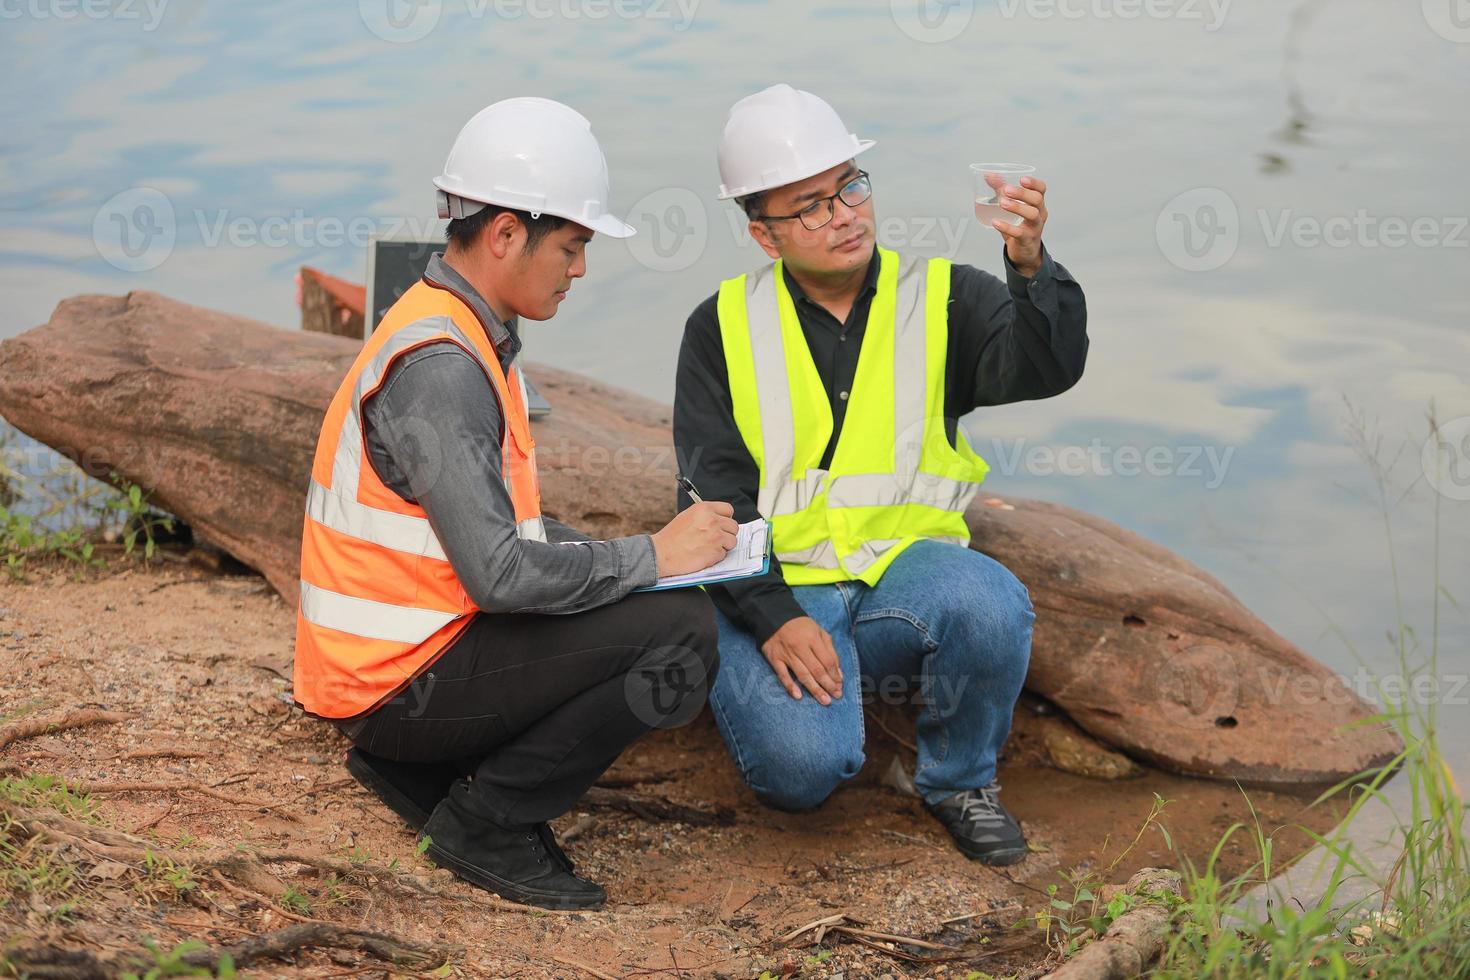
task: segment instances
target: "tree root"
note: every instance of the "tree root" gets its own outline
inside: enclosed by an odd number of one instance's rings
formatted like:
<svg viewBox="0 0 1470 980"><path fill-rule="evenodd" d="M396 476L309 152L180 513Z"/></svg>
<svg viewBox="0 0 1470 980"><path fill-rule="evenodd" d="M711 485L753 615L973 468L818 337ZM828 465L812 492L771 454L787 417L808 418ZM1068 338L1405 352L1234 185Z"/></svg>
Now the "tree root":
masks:
<svg viewBox="0 0 1470 980"><path fill-rule="evenodd" d="M0 750L19 740L60 731L93 725L118 723L133 718L131 714L94 709L80 709L21 720L0 729Z"/></svg>
<svg viewBox="0 0 1470 980"><path fill-rule="evenodd" d="M164 782L131 782L101 783L81 781L70 785L79 793L102 795L112 793L151 792L191 792L217 799L238 806L269 810L292 822L299 822L300 818L287 810L275 810L284 805L279 801L264 800L230 795L211 788L190 783Z"/></svg>
<svg viewBox="0 0 1470 980"><path fill-rule="evenodd" d="M382 933L327 923L305 923L291 926L245 940L224 949L199 950L184 954L181 959L193 966L216 969L227 953L238 968L264 958L283 959L292 953L312 948L356 949L367 953L381 961L416 970L433 970L446 963L451 955L462 954L462 946L440 947Z"/></svg>
<svg viewBox="0 0 1470 980"><path fill-rule="evenodd" d="M255 851L219 847L201 851L181 851L117 830L79 821L51 811L31 810L0 800L0 826L7 825L27 836L39 837L54 848L70 846L82 852L132 866L141 866L149 859L170 861L199 873L214 871L229 877L253 893L251 897L268 907L277 908L268 897L282 891L282 882L270 872L270 865L297 864L346 878L367 879L402 896L418 900L433 898L448 902L473 905L493 912L542 912L491 896L450 895L417 875L380 866L357 863L294 851Z"/></svg>
<svg viewBox="0 0 1470 980"><path fill-rule="evenodd" d="M38 980L107 980L118 972L106 964L94 953L85 949L67 949L49 946L9 948L0 953L0 965L20 976Z"/></svg>
<svg viewBox="0 0 1470 980"><path fill-rule="evenodd" d="M286 960L298 953L317 948L351 949L361 951L385 963L411 970L433 970L464 952L462 947L430 945L383 933L320 922L299 923L246 939L229 946L190 950L179 955L179 960L192 967L216 970L227 956L238 969L264 959ZM89 950L43 946L32 948L13 948L6 951L3 962L25 976L41 980L106 980L133 966L135 959L146 965L155 956L148 950L120 953L104 958Z"/></svg>
<svg viewBox="0 0 1470 980"><path fill-rule="evenodd" d="M594 785L579 801L580 806L592 808L619 809L651 821L674 821L693 826L728 826L734 823L734 814L726 808L710 809L695 808L674 802L664 797L633 793Z"/></svg>

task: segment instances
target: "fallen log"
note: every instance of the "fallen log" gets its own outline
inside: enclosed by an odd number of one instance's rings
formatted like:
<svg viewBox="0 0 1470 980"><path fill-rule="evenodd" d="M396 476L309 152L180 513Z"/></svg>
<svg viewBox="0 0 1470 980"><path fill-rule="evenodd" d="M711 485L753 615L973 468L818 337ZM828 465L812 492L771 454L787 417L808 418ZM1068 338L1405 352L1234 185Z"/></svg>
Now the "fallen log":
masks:
<svg viewBox="0 0 1470 980"><path fill-rule="evenodd" d="M298 275L298 301L302 314L301 325L303 330L357 339L362 339L364 335L365 288L303 265Z"/></svg>
<svg viewBox="0 0 1470 980"><path fill-rule="evenodd" d="M1008 507L977 503L968 515L976 548L1005 563L1027 584L1037 611L1029 689L1062 707L1086 732L1141 760L1179 773L1263 783L1327 783L1385 763L1400 750L1400 740L1335 673L1298 650L1250 613L1219 581L1160 546L1095 516L1055 504L1010 497ZM50 322L0 344L0 411L13 425L71 457L96 476L111 470L153 491L152 502L184 519L202 536L261 573L289 601L294 601L305 490L321 416L360 344L345 338L282 329L136 291L124 297L82 296L60 303ZM546 513L604 537L657 531L672 514L675 464L666 405L562 371L533 364L531 370L556 412L534 426Z"/></svg>

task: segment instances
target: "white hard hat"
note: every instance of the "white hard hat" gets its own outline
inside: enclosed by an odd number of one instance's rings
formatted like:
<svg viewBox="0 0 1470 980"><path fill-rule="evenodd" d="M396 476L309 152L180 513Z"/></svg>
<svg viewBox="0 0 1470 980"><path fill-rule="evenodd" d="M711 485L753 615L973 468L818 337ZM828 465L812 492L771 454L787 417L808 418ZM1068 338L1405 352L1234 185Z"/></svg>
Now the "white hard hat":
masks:
<svg viewBox="0 0 1470 980"><path fill-rule="evenodd" d="M460 131L446 161L443 174L435 178L441 218L463 218L478 212L487 204L565 218L617 239L635 235L635 229L606 212L609 199L609 175L606 160L586 118L566 105L545 98L523 97L499 101L478 112Z"/></svg>
<svg viewBox="0 0 1470 980"><path fill-rule="evenodd" d="M721 178L720 199L742 197L803 180L844 162L875 145L873 140L861 140L849 131L833 108L818 96L781 83L740 100L730 110L718 148L718 161Z"/></svg>

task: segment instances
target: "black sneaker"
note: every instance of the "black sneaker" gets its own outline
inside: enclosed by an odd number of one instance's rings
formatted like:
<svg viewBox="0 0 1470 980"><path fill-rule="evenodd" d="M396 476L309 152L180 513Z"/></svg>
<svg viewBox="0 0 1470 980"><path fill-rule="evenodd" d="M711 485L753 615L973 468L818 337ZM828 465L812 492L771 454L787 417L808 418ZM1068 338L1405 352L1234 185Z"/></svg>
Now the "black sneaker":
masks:
<svg viewBox="0 0 1470 980"><path fill-rule="evenodd" d="M505 827L470 813L462 802L470 790L469 780L460 780L423 825L421 840L426 840L425 854L435 863L471 883L515 902L551 909L594 909L602 907L607 895L601 886L574 874L546 824L528 824Z"/></svg>
<svg viewBox="0 0 1470 980"><path fill-rule="evenodd" d="M366 753L356 747L346 754L345 767L355 779L416 830L421 829L437 805L444 799L455 780L462 775L454 766L432 763L400 763Z"/></svg>
<svg viewBox="0 0 1470 980"><path fill-rule="evenodd" d="M1000 784L992 782L988 787L960 792L935 804L925 804L926 809L946 827L960 851L970 858L989 865L1008 865L1020 862L1029 851L1020 825L999 801Z"/></svg>
<svg viewBox="0 0 1470 980"><path fill-rule="evenodd" d="M557 841L549 824L544 822L536 825L536 830L549 854L554 857L567 872L575 872L573 863Z"/></svg>

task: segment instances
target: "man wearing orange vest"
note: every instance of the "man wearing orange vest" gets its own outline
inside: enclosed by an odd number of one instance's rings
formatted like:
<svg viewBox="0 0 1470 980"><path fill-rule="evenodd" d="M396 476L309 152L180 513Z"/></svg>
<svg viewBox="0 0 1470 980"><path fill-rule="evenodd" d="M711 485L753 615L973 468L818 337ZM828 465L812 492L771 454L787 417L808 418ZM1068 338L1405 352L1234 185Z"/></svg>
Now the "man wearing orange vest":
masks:
<svg viewBox="0 0 1470 980"><path fill-rule="evenodd" d="M353 742L347 769L422 834L428 857L464 879L510 899L551 908L596 908L606 899L602 887L576 875L546 822L568 810L630 743L653 728L683 723L698 711L717 669L716 632L710 603L697 588L629 595L661 576L701 570L723 557L737 537L730 504L712 502L686 511L657 533L596 542L542 514L524 385L515 364L520 319L549 320L586 267L584 249L596 232L627 238L634 230L606 212L609 172L586 118L550 99L520 98L495 103L462 129L437 184L441 218L449 218L447 247L384 317L343 380L324 417L307 496L293 692L305 710L336 723Z"/></svg>

